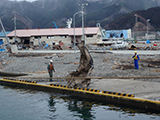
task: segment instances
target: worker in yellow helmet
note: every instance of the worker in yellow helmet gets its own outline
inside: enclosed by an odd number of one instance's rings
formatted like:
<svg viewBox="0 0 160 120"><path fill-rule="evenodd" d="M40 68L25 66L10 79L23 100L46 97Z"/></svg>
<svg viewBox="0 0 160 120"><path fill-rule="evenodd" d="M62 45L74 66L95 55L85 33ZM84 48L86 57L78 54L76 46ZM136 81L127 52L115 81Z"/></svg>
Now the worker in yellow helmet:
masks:
<svg viewBox="0 0 160 120"><path fill-rule="evenodd" d="M139 69L138 60L139 62L140 58L138 54L137 55L137 51L133 52L135 53L134 56L131 57L134 59L134 63L135 69Z"/></svg>

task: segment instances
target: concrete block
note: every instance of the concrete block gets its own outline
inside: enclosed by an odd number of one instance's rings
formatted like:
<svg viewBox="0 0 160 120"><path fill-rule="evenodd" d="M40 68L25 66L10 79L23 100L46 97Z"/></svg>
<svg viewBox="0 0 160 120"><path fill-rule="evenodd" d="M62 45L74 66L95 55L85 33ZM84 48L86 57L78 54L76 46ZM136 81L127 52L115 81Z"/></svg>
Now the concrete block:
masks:
<svg viewBox="0 0 160 120"><path fill-rule="evenodd" d="M12 53L16 53L17 55L18 51L17 45L11 45L11 51Z"/></svg>

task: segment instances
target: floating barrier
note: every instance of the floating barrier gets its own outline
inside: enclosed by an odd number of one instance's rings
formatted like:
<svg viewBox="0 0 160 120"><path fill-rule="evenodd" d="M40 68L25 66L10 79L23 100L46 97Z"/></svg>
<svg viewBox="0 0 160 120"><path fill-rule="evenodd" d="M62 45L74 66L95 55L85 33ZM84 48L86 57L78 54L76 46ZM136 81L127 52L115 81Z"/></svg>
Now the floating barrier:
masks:
<svg viewBox="0 0 160 120"><path fill-rule="evenodd" d="M36 84L37 82L38 81L34 81L22 80L10 78L2 78L5 80L12 80L17 82L21 82L32 83Z"/></svg>
<svg viewBox="0 0 160 120"><path fill-rule="evenodd" d="M72 89L81 90L93 92L103 93L117 95L121 96L134 97L134 95L132 94L121 93L115 92L105 91L101 91L96 89L88 88L83 88L75 87L73 88L69 87ZM53 84L48 84L51 86L56 86L62 88L60 87L64 88L68 88L68 86L61 85Z"/></svg>
<svg viewBox="0 0 160 120"><path fill-rule="evenodd" d="M5 79L0 79L0 85L5 85L10 86L21 87L27 89L31 89L44 91L53 92L58 92L64 94L68 94L73 96L85 98L94 100L99 101L106 102L128 106L145 110L155 112L160 112L160 102L146 99L137 98L132 94L122 93L107 91L102 91L95 89L89 88L85 88L75 87L73 88L68 86L56 84L51 84L47 85L39 84L35 81L30 81L14 79L3 78Z"/></svg>

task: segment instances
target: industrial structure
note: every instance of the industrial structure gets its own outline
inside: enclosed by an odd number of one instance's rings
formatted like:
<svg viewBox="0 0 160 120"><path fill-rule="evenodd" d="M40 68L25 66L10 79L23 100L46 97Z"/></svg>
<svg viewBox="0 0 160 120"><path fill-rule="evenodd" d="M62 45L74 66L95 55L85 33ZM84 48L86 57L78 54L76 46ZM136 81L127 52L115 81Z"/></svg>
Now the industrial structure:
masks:
<svg viewBox="0 0 160 120"><path fill-rule="evenodd" d="M106 33L106 39L112 38L116 38L127 39L131 39L131 29L127 29L129 30L107 30Z"/></svg>

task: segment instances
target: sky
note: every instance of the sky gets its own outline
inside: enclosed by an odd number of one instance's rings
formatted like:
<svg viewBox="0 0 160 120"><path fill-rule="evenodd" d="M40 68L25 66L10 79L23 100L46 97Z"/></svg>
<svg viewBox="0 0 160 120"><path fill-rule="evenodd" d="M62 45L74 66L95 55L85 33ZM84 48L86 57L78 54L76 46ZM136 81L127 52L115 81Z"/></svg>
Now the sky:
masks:
<svg viewBox="0 0 160 120"><path fill-rule="evenodd" d="M36 1L38 0L9 0L12 1L26 1L31 2Z"/></svg>

